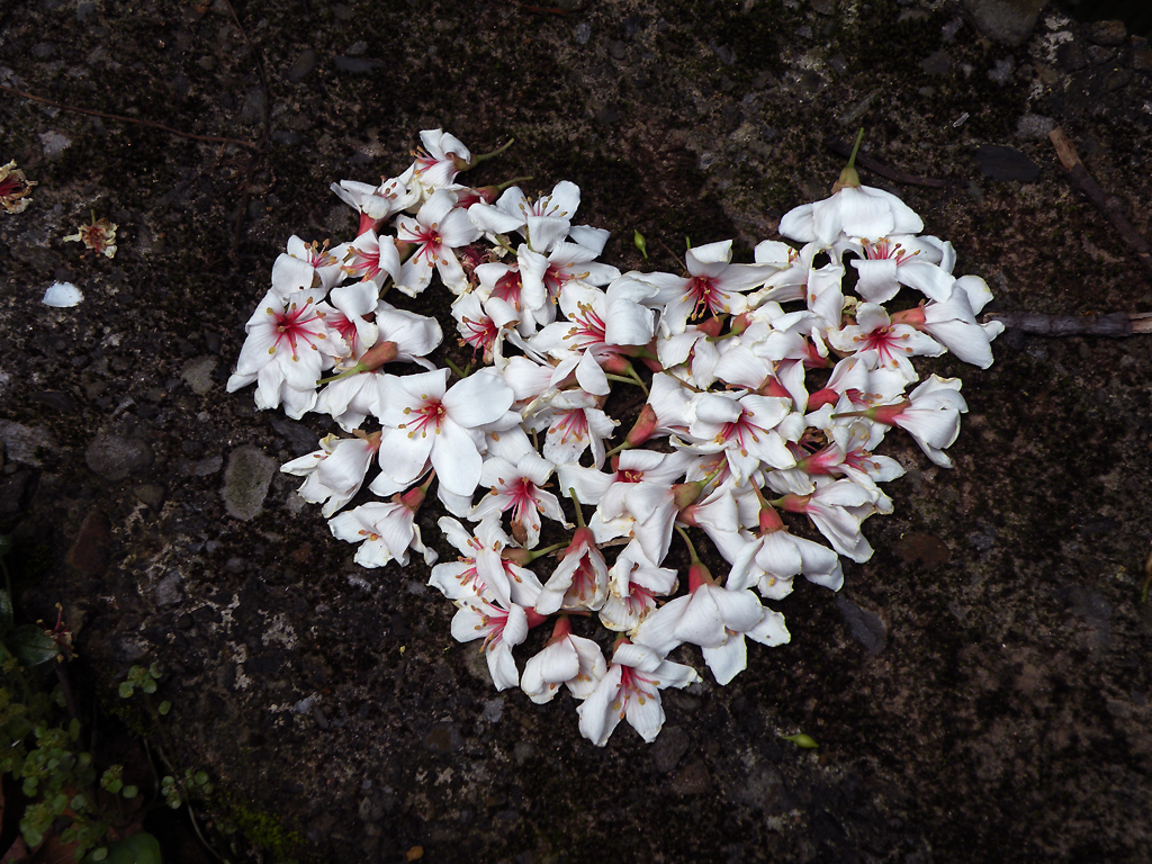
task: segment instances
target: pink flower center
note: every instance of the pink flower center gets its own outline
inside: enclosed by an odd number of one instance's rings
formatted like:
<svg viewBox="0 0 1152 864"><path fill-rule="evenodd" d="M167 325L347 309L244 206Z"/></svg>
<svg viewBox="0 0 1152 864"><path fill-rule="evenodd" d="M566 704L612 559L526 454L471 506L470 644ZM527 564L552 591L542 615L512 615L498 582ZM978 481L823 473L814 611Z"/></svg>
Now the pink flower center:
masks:
<svg viewBox="0 0 1152 864"><path fill-rule="evenodd" d="M906 251L901 244L892 244L888 238L883 238L873 243L865 240L862 245L867 259L876 260L895 259L897 267L919 253Z"/></svg>
<svg viewBox="0 0 1152 864"><path fill-rule="evenodd" d="M482 351L486 353L493 348L499 329L491 318L484 318L478 321L466 317L461 319L463 333L461 339L462 344L471 345L474 353Z"/></svg>
<svg viewBox="0 0 1152 864"><path fill-rule="evenodd" d="M296 303L292 303L286 311L277 314L269 307L268 312L273 314L277 336L274 344L268 353L275 353L285 340L289 344L293 359L297 359L297 341L303 341L315 350L317 349L312 339L325 339L324 333L317 333L309 329L309 325L322 319L322 315L312 308L312 300L308 299L303 306L298 308Z"/></svg>
<svg viewBox="0 0 1152 864"><path fill-rule="evenodd" d="M584 441L588 436L588 422L584 409L573 409L561 413L556 421L551 425L550 432L559 435L561 444L567 443L570 437L577 441Z"/></svg>
<svg viewBox="0 0 1152 864"><path fill-rule="evenodd" d="M496 297L510 304L517 310L521 310L521 300L522 282L519 272L511 269L507 274L497 281L492 293Z"/></svg>
<svg viewBox="0 0 1152 864"><path fill-rule="evenodd" d="M873 349L877 352L883 363L887 364L893 360L896 353L911 354L911 349L900 344L908 338L908 334L897 334L893 325L876 328L868 334L854 337L854 341L863 343L863 350Z"/></svg>
<svg viewBox="0 0 1152 864"><path fill-rule="evenodd" d="M564 272L564 268L572 265L560 265L551 263L544 275L543 280L548 291L553 298L558 297L562 287L566 282L572 279L571 274Z"/></svg>
<svg viewBox="0 0 1152 864"><path fill-rule="evenodd" d="M616 699L613 704L612 709L620 712L621 720L625 715L625 705L635 697L639 705L644 705L647 699L654 698L656 688L644 685L652 685L656 683L654 679L647 678L635 667L621 666L621 677Z"/></svg>
<svg viewBox="0 0 1152 864"><path fill-rule="evenodd" d="M421 244L416 257L425 256L430 263L434 262L443 242L442 237L438 230L438 225L434 224L429 227L421 226L421 230L415 232L415 242Z"/></svg>
<svg viewBox="0 0 1152 864"><path fill-rule="evenodd" d="M418 431L422 438L426 436L429 426L438 435L447 412L442 403L436 400L430 400L416 409L404 408L403 413L412 418L409 422L399 425L399 429L408 429L408 437L413 438ZM425 394L422 399L429 399Z"/></svg>
<svg viewBox="0 0 1152 864"><path fill-rule="evenodd" d="M722 444L735 440L739 446L741 455L746 457L748 453L745 439L746 435L752 442L759 442L758 432L762 434L766 431L752 422L749 414L746 410L742 410L741 416L734 421L724 424L720 432L715 439L716 443Z"/></svg>
<svg viewBox="0 0 1152 864"><path fill-rule="evenodd" d="M606 326L603 320L590 305L580 303L576 314L572 316L574 324L565 338L573 341L575 350L583 350L593 346L605 344L605 334Z"/></svg>
<svg viewBox="0 0 1152 864"><path fill-rule="evenodd" d="M728 295L718 286L713 278L702 276L691 277L685 289L685 298L695 302L691 317L698 317L705 308L714 315L724 312Z"/></svg>

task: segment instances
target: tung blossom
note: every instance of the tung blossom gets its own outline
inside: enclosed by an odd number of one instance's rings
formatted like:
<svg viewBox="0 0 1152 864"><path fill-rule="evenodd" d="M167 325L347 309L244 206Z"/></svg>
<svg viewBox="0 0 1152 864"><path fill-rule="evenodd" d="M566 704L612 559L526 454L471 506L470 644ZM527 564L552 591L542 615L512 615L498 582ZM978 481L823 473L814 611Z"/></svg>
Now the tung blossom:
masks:
<svg viewBox="0 0 1152 864"><path fill-rule="evenodd" d="M663 725L665 717L658 691L670 687L681 689L701 680L698 674L690 667L667 660L651 648L623 640L615 648L610 666L595 688L578 707L580 732L596 746L604 746L619 722L625 718L648 744L655 740Z"/></svg>
<svg viewBox="0 0 1152 864"><path fill-rule="evenodd" d="M447 388L449 371L445 369L402 377L388 376L385 380L385 394L379 419L385 425L380 453L381 468L386 475L400 485L410 484L424 474L429 463L435 468L441 486L456 495L471 496L481 478L483 464L481 450L484 446L483 434L479 427L501 420L513 402L513 392L496 374L480 371Z"/></svg>

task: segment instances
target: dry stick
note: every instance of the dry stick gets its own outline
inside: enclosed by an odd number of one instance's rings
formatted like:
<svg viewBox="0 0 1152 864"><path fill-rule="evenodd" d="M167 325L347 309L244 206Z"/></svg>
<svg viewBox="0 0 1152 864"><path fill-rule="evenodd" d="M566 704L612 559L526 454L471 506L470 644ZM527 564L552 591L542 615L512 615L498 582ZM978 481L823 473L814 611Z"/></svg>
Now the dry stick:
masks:
<svg viewBox="0 0 1152 864"><path fill-rule="evenodd" d="M263 129L258 146L258 153L264 153L270 133L271 91L266 74L262 55L251 41L230 0L224 0L239 32L255 58L264 96ZM241 196L233 229L232 252L234 264L239 265L239 245L243 222L251 196L251 187L258 165L258 157L253 157L247 163Z"/></svg>
<svg viewBox="0 0 1152 864"><path fill-rule="evenodd" d="M261 144L238 139L216 136L199 135L181 131L154 121L128 117L74 106L59 102L6 85L0 84L1 90L66 111L159 129L168 133L189 139L207 142L240 146L258 153L262 152Z"/></svg>
<svg viewBox="0 0 1152 864"><path fill-rule="evenodd" d="M1068 316L1052 315L1041 313L994 313L984 316L984 321L999 321L1009 328L1036 335L1059 337L1084 335L1120 338L1143 333L1152 333L1152 313L1130 313L1118 312L1101 315Z"/></svg>
<svg viewBox="0 0 1152 864"><path fill-rule="evenodd" d="M1080 160L1072 143L1063 132L1059 126L1048 133L1060 161L1071 177L1075 184L1109 220L1120 236L1132 249L1136 256L1147 269L1152 273L1152 247L1147 239L1130 224L1122 212L1120 200L1113 196L1108 196L1105 191L1088 172Z"/></svg>

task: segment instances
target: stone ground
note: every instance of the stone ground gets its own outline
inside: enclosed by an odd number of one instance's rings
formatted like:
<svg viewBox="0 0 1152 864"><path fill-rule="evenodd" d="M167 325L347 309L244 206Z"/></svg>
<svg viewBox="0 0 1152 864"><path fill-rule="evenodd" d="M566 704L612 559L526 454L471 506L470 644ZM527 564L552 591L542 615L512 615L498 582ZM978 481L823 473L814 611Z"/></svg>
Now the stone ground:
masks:
<svg viewBox="0 0 1152 864"><path fill-rule="evenodd" d="M1149 862L1152 830L1152 606L1140 602L1151 530L1152 359L1148 339L1044 338L1006 332L987 372L944 361L935 370L962 376L970 410L949 471L932 468L913 447L895 453L912 470L890 488L897 513L866 523L876 556L852 567L838 596L808 585L780 604L794 638L787 647L752 651L748 670L726 689L707 684L666 696L666 729L651 747L622 727L603 751L581 739L569 700L538 708L517 692L495 693L472 652L449 639L450 608L427 591L423 567L363 572L275 466L314 447L322 425L254 411L250 392L224 393L248 317L288 236L348 238L354 222L327 185L399 172L420 128L445 127L480 152L516 137L515 148L471 182L531 173L541 189L567 177L584 189L583 218L615 232L604 257L624 268L641 266L630 232L645 234L658 268L676 269L685 234L697 243L734 237L746 255L792 205L823 196L843 161L823 144L865 126L867 154L906 174L949 181L945 189L899 184L865 171L864 181L900 193L997 293L991 311L1074 315L1152 309L1152 282L1106 219L1070 186L1046 137L1059 124L1138 229L1152 233L1152 52L1118 25L1080 25L1048 12L1019 46L989 39L949 2L597 2L569 14L532 11L515 3L251 1L236 6L251 47L223 5L44 1L0 4L0 83L75 106L259 144L255 149L203 142L0 93L0 162L15 159L38 185L26 213L0 217L0 433L6 446L0 496L21 602L34 618L62 601L82 655L74 672L106 706L131 663L158 661L181 763L210 772L221 792L200 807L209 832L235 825L252 860L402 861L419 847L427 861L860 862ZM117 257L95 259L62 238L93 213L120 223ZM75 282L83 304L59 310L40 303L53 280ZM803 751L778 737L801 730L821 744Z"/></svg>

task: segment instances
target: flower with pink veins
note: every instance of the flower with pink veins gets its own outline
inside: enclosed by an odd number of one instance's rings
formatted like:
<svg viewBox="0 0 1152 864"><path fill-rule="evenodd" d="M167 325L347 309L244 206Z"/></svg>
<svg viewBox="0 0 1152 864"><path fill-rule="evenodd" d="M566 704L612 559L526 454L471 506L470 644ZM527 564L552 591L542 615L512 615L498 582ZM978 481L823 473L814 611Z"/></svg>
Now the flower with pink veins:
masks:
<svg viewBox="0 0 1152 864"><path fill-rule="evenodd" d="M238 359L236 370L227 383L227 391L231 392L257 381L256 404L259 409L275 408L282 405L289 416L297 420L316 404L316 383L323 371L332 367L341 348L339 339L334 338L324 319L335 311L322 300L324 289L294 292L285 297L270 289L245 326L248 334Z"/></svg>
<svg viewBox="0 0 1152 864"><path fill-rule="evenodd" d="M469 149L454 136L439 129L421 131L420 135L423 146L415 151L414 178L429 194L433 194L438 190L451 186L457 174L468 167L472 159Z"/></svg>
<svg viewBox="0 0 1152 864"><path fill-rule="evenodd" d="M332 516L353 498L362 485L369 467L378 450L381 436L379 432L368 435L357 430L355 437L342 439L330 434L320 441L321 449L291 461L280 467L283 473L307 477L296 493L309 503L324 503L322 514L327 518Z"/></svg>
<svg viewBox="0 0 1152 864"><path fill-rule="evenodd" d="M784 443L790 440L797 440L803 432L804 423L802 416L792 411L792 401L790 397L763 396L753 393L735 394L703 393L695 402L695 416L688 429L694 444L688 445L692 450L708 453L724 452L736 481L743 482L762 466L773 468L789 468L795 464L795 459Z"/></svg>
<svg viewBox="0 0 1152 864"><path fill-rule="evenodd" d="M632 644L622 639L616 645L610 666L593 691L578 707L580 733L596 746L604 747L620 720L625 719L650 744L659 734L665 718L658 691L670 687L683 688L702 679L691 667L666 660L657 652L647 646Z"/></svg>
<svg viewBox="0 0 1152 864"><path fill-rule="evenodd" d="M601 624L607 629L618 632L629 632L639 625L645 617L657 608L655 597L668 595L675 591L678 585L678 575L676 569L656 566L648 560L638 542L633 539L619 554L609 571L609 592L605 603L598 613Z"/></svg>
<svg viewBox="0 0 1152 864"><path fill-rule="evenodd" d="M328 251L326 242L323 246L316 242L307 245L298 235L293 235L288 241L285 252L279 255L273 265L272 274L272 288L283 297L295 291L317 289L329 290L339 281L341 274L340 261L334 253Z"/></svg>
<svg viewBox="0 0 1152 864"><path fill-rule="evenodd" d="M471 496L480 480L483 460L480 452L484 444L484 432L479 428L503 419L513 402L513 392L496 374L488 370L481 370L447 388L449 370L445 369L402 377L386 376L384 384L384 395L379 416L384 428L380 456L381 470L397 484L411 483L425 472L429 463L435 468L440 486L455 495Z"/></svg>
<svg viewBox="0 0 1152 864"><path fill-rule="evenodd" d="M378 293L383 285L386 277L396 281L401 271L401 264L395 240L389 235L379 236L375 230L369 228L344 247L344 271L351 276L375 284Z"/></svg>
<svg viewBox="0 0 1152 864"><path fill-rule="evenodd" d="M469 292L459 296L452 304L451 311L456 321L460 344L472 348L473 357L480 356L485 364L491 364L498 349L502 327L483 307L479 296L474 292Z"/></svg>
<svg viewBox="0 0 1152 864"><path fill-rule="evenodd" d="M629 509L627 499L632 490L645 483L653 486L653 496L666 503L664 514L674 516L671 487L673 482L681 476L694 457L681 452L665 453L643 449L630 449L620 453L613 461L610 473L578 465L558 465L561 490L574 489L579 500L599 503L589 523L598 543L628 535L634 529L636 521ZM659 563L663 558L663 554L649 554L649 560ZM652 512L641 509L641 516L651 516ZM657 538L653 541L657 546L662 545L662 539Z"/></svg>
<svg viewBox="0 0 1152 864"><path fill-rule="evenodd" d="M527 662L521 680L521 687L534 703L543 704L551 701L562 684L568 687L574 698L582 700L591 694L608 668L598 645L591 640L573 634L568 616L561 616L555 624L552 636L545 648Z"/></svg>
<svg viewBox="0 0 1152 864"><path fill-rule="evenodd" d="M330 530L337 539L360 544L355 556L355 563L367 568L383 567L394 559L402 566L408 565L408 548L414 549L422 554L426 564L432 564L437 558L437 552L426 548L422 542L419 526L414 523L415 515L425 496L427 486L415 488L402 496L396 495L392 502L370 502L336 516L329 521Z"/></svg>
<svg viewBox="0 0 1152 864"><path fill-rule="evenodd" d="M342 361L339 375L328 383L320 393L316 406L317 411L329 413L346 432L359 428L368 414L378 414L384 393L385 365L395 361L413 363L432 371L435 367L423 357L437 347L443 339L439 323L432 318L396 308L382 300L373 304L375 311L373 328L375 344ZM353 338L354 329L337 317L334 326L348 339Z"/></svg>
<svg viewBox="0 0 1152 864"><path fill-rule="evenodd" d="M954 278L950 273L956 257L951 244L930 236L920 237L905 235L879 238L876 242L866 239L848 243L848 247L862 256L851 261L859 276L855 288L856 293L870 303L882 304L894 298L902 285L914 288L933 300L942 300L948 295Z"/></svg>
<svg viewBox="0 0 1152 864"><path fill-rule="evenodd" d="M559 244L545 255L523 244L519 248L517 255L525 299L528 308L535 309L545 300L558 298L563 287L573 281L594 286L606 285L622 275L616 267L595 261L599 253L577 243L564 242ZM542 325L541 315L537 312L537 319Z"/></svg>
<svg viewBox="0 0 1152 864"><path fill-rule="evenodd" d="M367 281L340 285L330 291L328 298L338 313L331 315L326 323L341 336L346 348L345 359L358 358L377 342L378 326L369 318L376 309L379 287L374 282Z"/></svg>
<svg viewBox="0 0 1152 864"><path fill-rule="evenodd" d="M542 615L548 615L562 609L569 612L578 611L595 611L603 607L607 594L607 568L605 560L590 529L582 525L574 531L572 541L563 553L560 563L544 586L535 604L536 611Z"/></svg>
<svg viewBox="0 0 1152 864"><path fill-rule="evenodd" d="M415 217L398 216L396 227L398 241L414 246L411 256L403 263L395 283L400 291L412 297L418 296L430 283L433 270L437 271L445 286L456 294L464 293L468 287L467 277L453 250L479 238L479 232L468 219L466 211L456 208L456 196L447 190L437 190L425 201Z"/></svg>
<svg viewBox="0 0 1152 864"><path fill-rule="evenodd" d="M942 451L954 443L959 434L961 413L967 413L967 403L959 392L963 382L955 378L944 379L934 374L909 394L908 398L897 404L875 406L859 412L851 412L842 416L862 416L879 423L900 427L910 434L928 458L941 467L952 467L951 459Z"/></svg>
<svg viewBox="0 0 1152 864"><path fill-rule="evenodd" d="M473 205L469 211L470 217L480 230L492 236L518 231L531 241L531 248L545 254L566 237L570 230L570 221L580 203L580 189L569 181L562 181L555 186L550 194L541 196L535 201L530 201L518 186L513 186L504 191L494 205L490 204Z"/></svg>
<svg viewBox="0 0 1152 864"><path fill-rule="evenodd" d="M530 611L515 603L501 605L482 598L457 601L458 610L451 622L451 635L459 642L482 640L481 650L485 655L492 680L498 691L519 686L519 673L512 652L513 647L523 642L528 632Z"/></svg>
<svg viewBox="0 0 1152 864"><path fill-rule="evenodd" d="M471 535L457 519L442 516L438 524L446 540L461 553L456 561L439 564L433 568L428 584L436 588L449 599L456 601L470 598L492 600L507 608L512 602L528 608L534 604L542 587L534 572L505 557L504 552L512 549L512 542L495 517L484 518Z"/></svg>
<svg viewBox="0 0 1152 864"><path fill-rule="evenodd" d="M533 403L524 424L531 432L547 428L543 450L544 457L555 465L578 463L585 451L591 448L593 464L597 469L602 468L606 454L604 440L612 435L617 423L601 410L597 398L580 389L558 391Z"/></svg>
<svg viewBox="0 0 1152 864"><path fill-rule="evenodd" d="M908 324L894 322L884 307L871 303L862 303L856 308L855 324L846 325L839 330L828 332L827 337L830 344L839 351L851 353L875 352L878 358L877 366L898 370L908 383L916 381L919 377L909 358L913 356L939 356L945 352L945 348L925 333Z"/></svg>
<svg viewBox="0 0 1152 864"><path fill-rule="evenodd" d="M745 311L747 303L744 293L765 283L778 269L771 264L732 264L732 240L711 243L689 249L684 257L689 276L678 281L666 280L661 291L652 302L662 305L661 329L673 334L682 332L690 318L739 314Z"/></svg>
<svg viewBox="0 0 1152 864"><path fill-rule="evenodd" d="M530 550L538 544L541 527L541 513L569 528L556 495L541 488L548 482L555 468L551 462L532 451L522 454L515 464L499 455L485 460L479 484L491 489L472 509L468 516L470 521L479 521L490 515L497 515L512 510L512 535L520 545Z"/></svg>

